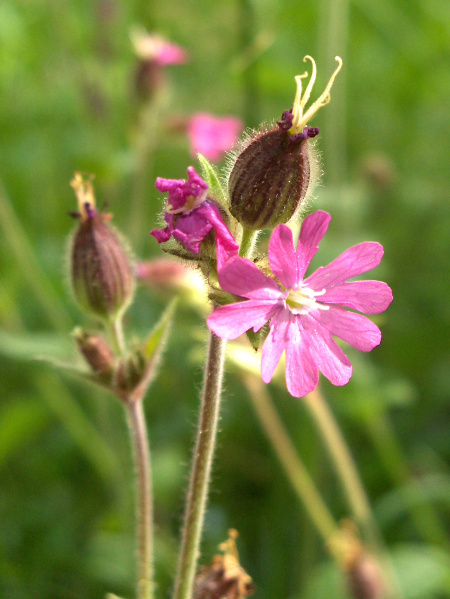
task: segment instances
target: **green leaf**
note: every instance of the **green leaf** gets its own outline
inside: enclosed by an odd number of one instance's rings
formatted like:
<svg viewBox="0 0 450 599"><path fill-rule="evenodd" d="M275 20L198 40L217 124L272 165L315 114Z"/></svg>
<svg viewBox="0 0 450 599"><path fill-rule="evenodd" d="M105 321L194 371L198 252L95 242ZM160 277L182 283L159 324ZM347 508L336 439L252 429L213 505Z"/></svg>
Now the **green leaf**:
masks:
<svg viewBox="0 0 450 599"><path fill-rule="evenodd" d="M141 353L146 363L145 371L141 381L134 391L137 396L144 396L151 382L155 375L156 369L160 362L163 350L171 327L178 298L174 298L164 312L160 319L151 332L141 349Z"/></svg>
<svg viewBox="0 0 450 599"><path fill-rule="evenodd" d="M153 360L160 354L162 350L172 324L175 310L178 299L174 298L170 303L155 326L152 330L144 344L141 352L146 360Z"/></svg>
<svg viewBox="0 0 450 599"><path fill-rule="evenodd" d="M198 153L198 159L200 163L203 177L210 189L209 194L210 196L224 207L227 207L228 203L228 199L227 194L221 183L214 166L202 155Z"/></svg>

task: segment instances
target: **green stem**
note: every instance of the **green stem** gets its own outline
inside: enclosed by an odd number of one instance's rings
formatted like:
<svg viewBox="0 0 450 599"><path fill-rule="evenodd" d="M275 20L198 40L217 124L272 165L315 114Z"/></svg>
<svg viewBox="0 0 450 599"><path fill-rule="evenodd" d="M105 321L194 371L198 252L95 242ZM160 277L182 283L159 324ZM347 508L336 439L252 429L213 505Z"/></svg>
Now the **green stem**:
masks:
<svg viewBox="0 0 450 599"><path fill-rule="evenodd" d="M251 258L254 246L258 235L258 231L248 230L243 228L242 238L239 250L239 256L244 257Z"/></svg>
<svg viewBox="0 0 450 599"><path fill-rule="evenodd" d="M329 541L331 537L338 529L334 519L327 507L306 468L300 458L297 451L289 437L285 428L274 406L266 387L258 377L248 375L242 377L262 426L276 453L281 464L295 491L319 533L325 542Z"/></svg>
<svg viewBox="0 0 450 599"><path fill-rule="evenodd" d="M386 552L382 538L372 512L369 501L350 451L335 419L320 391L317 387L313 392L303 398L324 440L342 486L355 519L359 524L371 549L377 557L383 569L387 586L386 593L386 599L402 599L403 596L393 566Z"/></svg>
<svg viewBox="0 0 450 599"><path fill-rule="evenodd" d="M322 436L335 467L350 507L356 520L361 526L366 535L368 540L375 548L380 544L380 537L378 528L373 516L368 498L361 481L355 464L348 447L329 407L317 387L313 392L302 399L309 410Z"/></svg>
<svg viewBox="0 0 450 599"><path fill-rule="evenodd" d="M123 329L123 318L122 314L119 314L107 321L106 326L109 332L112 344L113 344L114 350L118 355L123 356L126 352L126 346Z"/></svg>
<svg viewBox="0 0 450 599"><path fill-rule="evenodd" d="M174 594L174 599L191 599L199 553L199 549L209 485L212 462L216 439L224 361L225 341L217 337L211 331L205 372L203 392L197 439L193 457L193 462L185 514L183 535Z"/></svg>
<svg viewBox="0 0 450 599"><path fill-rule="evenodd" d="M130 401L125 404L127 411L130 434L133 450L137 488L136 512L138 545L138 572L137 599L152 599L153 595L153 512L152 489L150 467L150 454L148 438L142 399L134 401Z"/></svg>

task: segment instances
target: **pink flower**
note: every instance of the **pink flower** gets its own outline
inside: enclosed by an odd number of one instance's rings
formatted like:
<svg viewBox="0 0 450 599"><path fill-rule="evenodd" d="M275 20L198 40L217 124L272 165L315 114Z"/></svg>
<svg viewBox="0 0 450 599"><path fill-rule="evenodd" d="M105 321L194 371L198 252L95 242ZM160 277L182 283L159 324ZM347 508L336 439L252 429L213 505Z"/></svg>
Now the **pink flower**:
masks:
<svg viewBox="0 0 450 599"><path fill-rule="evenodd" d="M149 61L160 66L175 65L185 64L188 59L188 54L184 49L177 45L168 41L162 36L156 33L147 33L143 28L134 28L130 35L136 54L142 60Z"/></svg>
<svg viewBox="0 0 450 599"><path fill-rule="evenodd" d="M262 349L261 373L264 382L269 383L284 350L286 353L286 383L291 396L302 397L317 387L319 370L335 385L345 385L352 376L352 368L350 361L331 336L335 335L361 351L370 351L381 342L381 333L377 326L363 315L344 310L348 308L369 314L376 314L385 311L393 299L391 290L384 282L369 280L347 282L351 278L377 267L383 255L383 246L374 242L361 243L347 250L327 266L321 267L308 277L303 277L318 248L318 244L327 231L331 216L324 211L316 211L304 220L297 249L295 251L291 229L282 224L274 229L269 246L269 260L272 272L278 281L262 273L255 264L246 258L232 257L219 271L219 281L223 289L248 300L219 307L208 318L208 326L218 336L227 339L235 339L251 328L256 332L270 321L270 330Z"/></svg>
<svg viewBox="0 0 450 599"><path fill-rule="evenodd" d="M232 148L236 141L237 137L243 129L243 123L238 117L217 117L207 113L198 113L191 118L188 125L188 135L190 140L192 156L196 156L199 153L203 155L210 161L217 162L221 159L224 153Z"/></svg>
<svg viewBox="0 0 450 599"><path fill-rule="evenodd" d="M219 266L227 259L238 254L238 246L234 238L224 222L218 206L211 200L207 198L207 192L208 186L195 171L194 167L188 167L188 181L157 178L155 186L160 192L168 192L167 208L165 214L166 227L161 230L155 229L150 232L159 243L167 242L172 236L194 255L200 253L200 244L212 228L216 234L218 266Z"/></svg>

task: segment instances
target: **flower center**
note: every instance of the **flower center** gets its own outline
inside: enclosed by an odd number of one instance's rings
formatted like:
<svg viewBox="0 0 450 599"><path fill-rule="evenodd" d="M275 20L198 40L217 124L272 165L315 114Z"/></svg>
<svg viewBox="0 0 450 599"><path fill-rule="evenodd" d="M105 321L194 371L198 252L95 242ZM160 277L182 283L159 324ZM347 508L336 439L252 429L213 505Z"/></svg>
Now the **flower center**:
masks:
<svg viewBox="0 0 450 599"><path fill-rule="evenodd" d="M313 308L324 310L328 310L329 306L316 301L316 297L324 295L326 291L325 289L319 291L315 291L308 287L302 285L299 289L294 289L289 291L288 296L285 301L293 314L307 314Z"/></svg>

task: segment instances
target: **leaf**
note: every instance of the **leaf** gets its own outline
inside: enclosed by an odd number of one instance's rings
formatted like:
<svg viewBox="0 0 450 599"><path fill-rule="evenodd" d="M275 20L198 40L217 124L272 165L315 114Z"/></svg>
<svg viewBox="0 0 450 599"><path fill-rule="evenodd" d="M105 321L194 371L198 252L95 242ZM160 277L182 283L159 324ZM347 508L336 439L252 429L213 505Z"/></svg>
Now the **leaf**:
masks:
<svg viewBox="0 0 450 599"><path fill-rule="evenodd" d="M178 299L174 298L170 303L153 329L147 338L142 349L143 356L148 360L155 359L156 355L161 353L172 323L175 310Z"/></svg>
<svg viewBox="0 0 450 599"><path fill-rule="evenodd" d="M174 298L164 312L160 319L151 332L142 347L141 353L146 363L145 371L141 381L137 386L133 392L134 396L141 397L146 393L151 381L155 375L156 369L161 359L162 354L173 320L175 309L178 302L178 298Z"/></svg>
<svg viewBox="0 0 450 599"><path fill-rule="evenodd" d="M203 177L210 189L209 195L215 200L220 203L223 207L227 207L228 203L228 199L227 194L221 183L214 166L202 155L198 153L198 159L200 163Z"/></svg>

